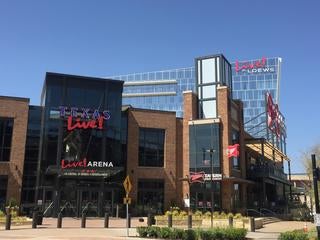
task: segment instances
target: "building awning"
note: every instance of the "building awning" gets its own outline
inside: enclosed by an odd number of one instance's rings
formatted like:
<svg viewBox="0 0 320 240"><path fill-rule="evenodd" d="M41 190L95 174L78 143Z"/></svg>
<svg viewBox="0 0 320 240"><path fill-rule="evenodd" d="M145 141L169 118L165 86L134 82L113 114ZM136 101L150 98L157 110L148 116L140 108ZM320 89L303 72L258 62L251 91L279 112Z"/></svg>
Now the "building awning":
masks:
<svg viewBox="0 0 320 240"><path fill-rule="evenodd" d="M55 165L49 165L45 172L46 175L57 175L60 177L75 177L79 176L86 177L102 177L107 178L115 175L121 172L121 171L125 171L123 167L115 167L107 169L91 172L90 170L89 172L85 171L73 170L75 171L62 171L60 167Z"/></svg>
<svg viewBox="0 0 320 240"><path fill-rule="evenodd" d="M278 161L280 161L285 160L290 161L287 155L285 154L277 148L274 145L267 141L263 138L254 138L250 139L246 139L245 141L246 143L246 147L250 148L253 151L257 152L261 155L271 160Z"/></svg>
<svg viewBox="0 0 320 240"><path fill-rule="evenodd" d="M255 182L250 180L245 179L236 177L225 177L225 175L222 179L223 182L231 182L240 183L251 184L255 184Z"/></svg>

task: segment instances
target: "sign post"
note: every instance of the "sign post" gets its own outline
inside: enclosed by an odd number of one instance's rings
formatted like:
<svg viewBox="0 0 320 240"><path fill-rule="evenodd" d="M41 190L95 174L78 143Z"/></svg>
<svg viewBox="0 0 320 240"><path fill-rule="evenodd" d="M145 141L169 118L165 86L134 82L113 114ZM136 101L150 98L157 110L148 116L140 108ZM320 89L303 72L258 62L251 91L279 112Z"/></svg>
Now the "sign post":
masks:
<svg viewBox="0 0 320 240"><path fill-rule="evenodd" d="M312 154L311 156L312 160L313 178L314 189L315 201L316 214L315 215L315 221L317 232L318 240L320 236L319 232L320 233L320 212L319 200L318 189L319 171L319 170L316 166L316 161L315 154Z"/></svg>
<svg viewBox="0 0 320 240"><path fill-rule="evenodd" d="M128 174L123 183L123 185L126 193L126 197L124 199L124 204L126 204L126 217L127 221L126 222L127 232L127 236L129 236L129 204L131 204L131 198L129 198L129 194L132 188L132 185Z"/></svg>

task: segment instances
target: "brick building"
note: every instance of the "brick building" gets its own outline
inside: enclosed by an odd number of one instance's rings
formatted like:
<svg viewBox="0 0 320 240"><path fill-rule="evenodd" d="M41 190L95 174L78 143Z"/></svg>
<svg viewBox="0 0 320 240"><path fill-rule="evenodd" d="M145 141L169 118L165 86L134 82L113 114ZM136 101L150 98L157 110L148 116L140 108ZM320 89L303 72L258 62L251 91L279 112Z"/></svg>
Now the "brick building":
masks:
<svg viewBox="0 0 320 240"><path fill-rule="evenodd" d="M0 101L0 172L0 203L2 206L7 202L12 201L12 203L20 204L20 198L22 187L23 166L25 154L25 148L28 117L29 99L25 98L11 97L0 96Z"/></svg>
<svg viewBox="0 0 320 240"><path fill-rule="evenodd" d="M0 194L3 203L8 202L11 197L21 203L22 211L27 212L37 205L49 216L56 216L61 210L65 216L80 216L84 210L90 216L103 216L104 212L115 214L117 208L123 211L123 200L125 193L122 184L126 176L130 177L133 187L128 197L131 198L131 210L133 215L144 215L148 212L162 213L172 206L208 211L245 212L249 208L277 208L287 201L286 189L289 185L283 170L283 164L288 158L276 146L262 139L255 139L244 131L243 112L242 101L231 98L231 66L223 55L215 55L196 59L197 92L185 91L183 95L183 118L177 118L175 112L141 109L130 106L121 106L123 82L117 80L52 73L47 72L40 106L28 106L28 99L0 97L1 140L8 135L12 140L10 147L10 159L1 159L0 166L1 185ZM254 173L253 169L261 169L261 163L268 163L268 167ZM7 147L3 140L0 144L1 155ZM230 154L230 147L233 147L234 154ZM269 207L266 202L274 202ZM261 187L262 191L256 191Z"/></svg>

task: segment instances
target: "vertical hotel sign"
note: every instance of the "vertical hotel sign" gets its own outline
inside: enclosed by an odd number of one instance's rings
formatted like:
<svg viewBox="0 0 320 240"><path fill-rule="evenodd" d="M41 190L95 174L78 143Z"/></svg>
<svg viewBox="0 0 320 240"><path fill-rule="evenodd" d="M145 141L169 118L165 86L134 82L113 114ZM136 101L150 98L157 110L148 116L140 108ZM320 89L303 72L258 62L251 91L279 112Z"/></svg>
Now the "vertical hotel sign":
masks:
<svg viewBox="0 0 320 240"><path fill-rule="evenodd" d="M280 112L278 105L274 103L271 95L268 91L266 94L267 122L267 125L269 129L279 137L283 134L285 135L286 134L283 127L284 123L284 121L283 117Z"/></svg>
<svg viewBox="0 0 320 240"><path fill-rule="evenodd" d="M59 115L60 119L66 120L67 124L66 128L67 132L67 137L64 139L68 139L68 137L73 135L74 131L77 131L77 136L81 138L81 134L86 134L87 131L94 130L104 130L105 125L105 121L108 121L111 117L110 111L105 110L100 112L98 109L82 108L59 106ZM86 156L82 156L83 154L84 149L80 149L76 147L74 147L76 154L68 157L65 156L61 161L60 165L61 171L63 175L82 175L99 176L103 176L107 174L105 170L113 167L113 162L109 162L98 160L93 161ZM72 144L66 144L66 149L73 147ZM90 147L90 139L86 146ZM80 159L80 154L82 157Z"/></svg>

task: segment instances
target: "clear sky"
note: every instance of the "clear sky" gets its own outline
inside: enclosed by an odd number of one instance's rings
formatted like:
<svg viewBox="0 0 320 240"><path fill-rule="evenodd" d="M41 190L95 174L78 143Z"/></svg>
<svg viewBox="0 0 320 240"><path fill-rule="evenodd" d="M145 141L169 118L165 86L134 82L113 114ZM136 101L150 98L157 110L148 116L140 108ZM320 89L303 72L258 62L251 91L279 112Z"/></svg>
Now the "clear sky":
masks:
<svg viewBox="0 0 320 240"><path fill-rule="evenodd" d="M96 0L84 1L46 0L28 1L0 0L0 95L27 97L31 99L31 104L39 104L42 85L46 71L101 77L120 74L193 66L195 57L208 54L222 53L230 60L279 56L283 58L281 87L280 92L280 107L285 116L288 130L288 140L287 149L292 161L293 172L304 172L300 158L300 152L317 142L320 143L320 109L319 105L320 69L320 0L268 0L240 0L207 0L176 0L143 0L111 1Z"/></svg>

